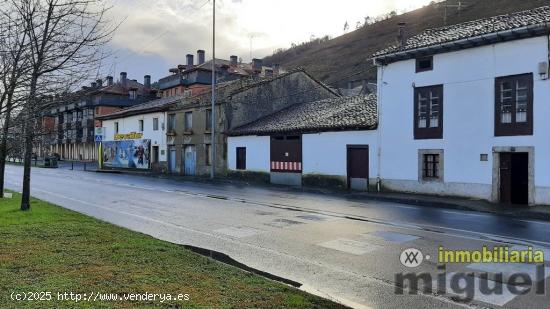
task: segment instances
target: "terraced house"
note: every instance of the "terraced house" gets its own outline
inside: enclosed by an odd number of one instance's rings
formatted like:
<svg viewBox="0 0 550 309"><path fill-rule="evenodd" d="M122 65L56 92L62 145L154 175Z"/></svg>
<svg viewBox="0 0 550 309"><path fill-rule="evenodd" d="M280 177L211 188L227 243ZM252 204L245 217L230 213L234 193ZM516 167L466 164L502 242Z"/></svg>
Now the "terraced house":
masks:
<svg viewBox="0 0 550 309"><path fill-rule="evenodd" d="M549 141L550 123L547 118L550 113L550 83L548 66L550 53L550 7L546 6L522 12L478 20L437 29L432 29L410 38L403 37L401 45L391 47L374 55L374 61L378 68L378 90L380 117L380 141L379 178L383 189L477 198L497 202L516 204L550 204L550 145Z"/></svg>
<svg viewBox="0 0 550 309"><path fill-rule="evenodd" d="M156 91L151 88L151 79L149 75L145 75L143 84L127 78L127 72L121 72L119 80L115 83L112 76L108 76L105 81L99 79L75 93L68 95L64 101L61 97L62 103L44 112L42 119L43 130L48 133L43 135L37 148L39 157L51 154L58 154L62 159L75 160L97 160L97 146L94 136L95 127L100 125L98 117L157 98Z"/></svg>
<svg viewBox="0 0 550 309"><path fill-rule="evenodd" d="M271 183L297 186L306 185L319 185L366 191L371 186L376 186L378 138L377 129L378 124L375 94L350 97L339 97L296 104L251 123L231 130L228 142L228 169L245 177L256 175L264 175Z"/></svg>
<svg viewBox="0 0 550 309"><path fill-rule="evenodd" d="M263 79L246 79L222 83L217 87L216 94L216 141L211 140L211 106L210 91L195 97L188 98L174 106L167 112L167 128L168 166L170 172L188 175L209 175L211 165L215 163L217 171L225 175L227 168L227 134L231 129L244 125L293 105L305 102L338 97L337 93L314 78L302 69L297 69L271 78ZM216 142L216 150L213 163L211 159L212 142Z"/></svg>

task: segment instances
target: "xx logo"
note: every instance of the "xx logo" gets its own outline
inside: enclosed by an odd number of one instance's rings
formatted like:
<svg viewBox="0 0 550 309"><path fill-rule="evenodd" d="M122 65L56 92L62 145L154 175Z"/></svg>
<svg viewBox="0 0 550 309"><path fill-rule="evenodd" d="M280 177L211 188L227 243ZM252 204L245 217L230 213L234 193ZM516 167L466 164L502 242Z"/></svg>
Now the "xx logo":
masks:
<svg viewBox="0 0 550 309"><path fill-rule="evenodd" d="M424 258L423 253L419 250L414 248L410 248L403 251L400 256L400 260L401 264L409 268L415 268L419 266L423 262Z"/></svg>

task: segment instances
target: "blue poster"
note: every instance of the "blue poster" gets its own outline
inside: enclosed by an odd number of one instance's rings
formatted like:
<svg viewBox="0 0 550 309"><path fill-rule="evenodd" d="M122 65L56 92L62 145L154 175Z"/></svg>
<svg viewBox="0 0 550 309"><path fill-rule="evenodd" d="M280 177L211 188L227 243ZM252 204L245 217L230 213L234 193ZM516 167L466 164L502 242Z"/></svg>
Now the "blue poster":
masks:
<svg viewBox="0 0 550 309"><path fill-rule="evenodd" d="M150 169L150 140L146 139L137 139L135 140L128 140L108 141L102 143L103 157L103 166L113 168L144 169Z"/></svg>

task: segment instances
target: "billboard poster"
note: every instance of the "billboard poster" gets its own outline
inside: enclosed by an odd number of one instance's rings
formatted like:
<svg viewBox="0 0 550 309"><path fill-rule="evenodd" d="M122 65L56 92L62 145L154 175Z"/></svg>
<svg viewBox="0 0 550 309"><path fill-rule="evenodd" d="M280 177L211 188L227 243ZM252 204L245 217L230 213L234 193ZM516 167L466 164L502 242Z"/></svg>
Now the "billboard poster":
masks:
<svg viewBox="0 0 550 309"><path fill-rule="evenodd" d="M125 140L107 141L102 143L102 166L112 168L144 169L150 169L150 139L135 139L133 140Z"/></svg>

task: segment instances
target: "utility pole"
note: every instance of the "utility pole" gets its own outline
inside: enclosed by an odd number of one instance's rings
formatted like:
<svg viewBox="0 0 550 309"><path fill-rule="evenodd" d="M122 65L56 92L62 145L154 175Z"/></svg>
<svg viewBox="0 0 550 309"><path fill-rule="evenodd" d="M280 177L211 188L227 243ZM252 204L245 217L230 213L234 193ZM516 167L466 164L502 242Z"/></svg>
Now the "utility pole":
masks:
<svg viewBox="0 0 550 309"><path fill-rule="evenodd" d="M448 0L446 0L443 5L444 5L444 25L447 26L448 12L448 8L456 8L460 15L460 13L463 8L466 7L465 3L461 2L463 1L458 1L457 4L451 5L452 4L448 4Z"/></svg>
<svg viewBox="0 0 550 309"><path fill-rule="evenodd" d="M215 53L215 26L216 22L215 13L215 0L213 0L213 19L212 54L213 52L212 61L212 82L211 105L211 165L211 179L214 179L215 175L216 153L216 147L215 128L216 120L215 104L216 96L215 92L216 84L216 65L215 60L216 62Z"/></svg>

